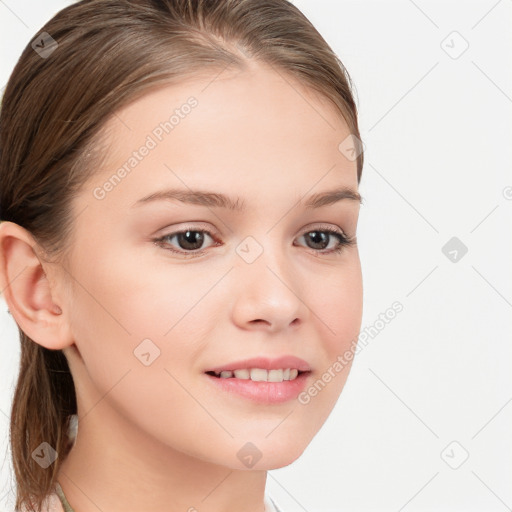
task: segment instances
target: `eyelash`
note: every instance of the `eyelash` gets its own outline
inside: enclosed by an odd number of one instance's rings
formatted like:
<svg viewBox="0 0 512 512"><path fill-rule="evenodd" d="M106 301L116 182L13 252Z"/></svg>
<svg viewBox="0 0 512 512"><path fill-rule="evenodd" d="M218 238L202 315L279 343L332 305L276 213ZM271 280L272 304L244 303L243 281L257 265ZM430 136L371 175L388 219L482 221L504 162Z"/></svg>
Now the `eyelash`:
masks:
<svg viewBox="0 0 512 512"><path fill-rule="evenodd" d="M348 237L340 231L331 228L323 227L319 227L304 232L299 236L303 236L309 233L327 233L338 238L339 243L337 247L329 250L320 250L310 249L315 255L320 254L339 254L347 247L356 245L356 237ZM204 254L205 250L201 250L187 253L182 250L171 249L166 242L166 239L172 238L177 235L185 233L189 231L193 232L206 233L216 242L216 239L211 232L205 229L195 229L192 227L188 227L178 231L172 232L161 237L151 240L156 244L160 246L166 245L165 250L184 256L184 258L188 259L200 256Z"/></svg>

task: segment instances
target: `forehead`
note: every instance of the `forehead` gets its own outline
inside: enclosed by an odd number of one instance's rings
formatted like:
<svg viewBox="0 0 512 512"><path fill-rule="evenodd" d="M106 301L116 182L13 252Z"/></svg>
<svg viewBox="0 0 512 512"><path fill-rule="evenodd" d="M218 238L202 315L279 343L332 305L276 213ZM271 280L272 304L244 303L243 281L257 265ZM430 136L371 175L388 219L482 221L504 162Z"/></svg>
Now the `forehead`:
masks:
<svg viewBox="0 0 512 512"><path fill-rule="evenodd" d="M357 189L357 162L348 160L337 147L350 133L339 111L326 99L283 72L264 65L254 64L247 70L226 70L202 77L190 78L179 84L159 86L115 113L105 126L108 148L104 161L89 187L101 186L116 174L122 174L122 180L109 195L109 201L125 199L125 207L144 195L164 186L233 190L256 197L263 197L270 188L301 190L305 193L321 179L323 186L351 185Z"/></svg>

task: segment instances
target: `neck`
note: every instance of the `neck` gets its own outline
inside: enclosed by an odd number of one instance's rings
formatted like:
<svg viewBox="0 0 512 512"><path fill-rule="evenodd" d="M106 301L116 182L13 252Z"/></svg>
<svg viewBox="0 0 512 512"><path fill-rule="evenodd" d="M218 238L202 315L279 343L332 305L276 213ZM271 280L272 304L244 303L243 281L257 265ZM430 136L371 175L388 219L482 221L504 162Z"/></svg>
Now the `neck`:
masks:
<svg viewBox="0 0 512 512"><path fill-rule="evenodd" d="M166 445L132 423L128 422L109 405L107 400L102 400L85 415L78 410L79 425L75 445L61 465L58 480L69 503L75 512L85 512L99 509L105 512L126 512L148 510L155 512L167 512L171 510L193 511L206 509L210 512L263 512L266 471L242 470L233 469L204 460Z"/></svg>

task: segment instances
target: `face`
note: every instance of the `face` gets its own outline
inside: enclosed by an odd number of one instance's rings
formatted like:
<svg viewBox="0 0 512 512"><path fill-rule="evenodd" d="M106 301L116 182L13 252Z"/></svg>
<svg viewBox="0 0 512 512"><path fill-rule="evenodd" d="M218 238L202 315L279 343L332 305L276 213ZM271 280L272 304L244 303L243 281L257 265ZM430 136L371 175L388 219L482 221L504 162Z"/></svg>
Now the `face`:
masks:
<svg viewBox="0 0 512 512"><path fill-rule="evenodd" d="M312 208L305 206L314 195L345 188L357 191L356 161L347 159L337 147L351 134L343 119L329 103L284 75L258 64L243 72L228 72L155 90L116 113L106 126L110 145L104 164L74 200L75 228L69 262L66 302L69 324L81 362L72 364L80 408L92 407L95 393L102 407L119 412L127 432L134 427L160 446L231 468L247 469L239 450L256 451L262 455L253 469L271 469L286 466L300 455L328 417L347 379L350 362L340 371L335 362L355 344L362 320L362 279L357 245L340 242L356 235L360 201L348 197ZM204 372L253 357L277 358L285 355L296 356L310 365L300 384L252 382L234 378L251 397L225 389L220 380ZM220 205L219 195L228 197L234 208ZM210 192L217 196L188 196L193 191ZM172 189L183 194L165 197L163 193ZM301 395L318 381L317 391Z"/></svg>

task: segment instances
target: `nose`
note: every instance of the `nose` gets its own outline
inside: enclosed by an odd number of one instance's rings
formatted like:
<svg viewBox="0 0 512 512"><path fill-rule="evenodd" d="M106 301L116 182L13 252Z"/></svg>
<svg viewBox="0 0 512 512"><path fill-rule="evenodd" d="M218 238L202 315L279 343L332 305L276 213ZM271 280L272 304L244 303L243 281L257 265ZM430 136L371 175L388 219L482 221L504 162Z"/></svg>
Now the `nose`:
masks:
<svg viewBox="0 0 512 512"><path fill-rule="evenodd" d="M242 328L247 329L264 329L270 332L280 331L290 326L296 327L304 321L309 312L302 294L301 277L292 267L284 254L278 254L278 250L271 251L267 246L254 261L241 257L236 261L233 273L236 284L234 288L235 300L232 314L234 322Z"/></svg>

